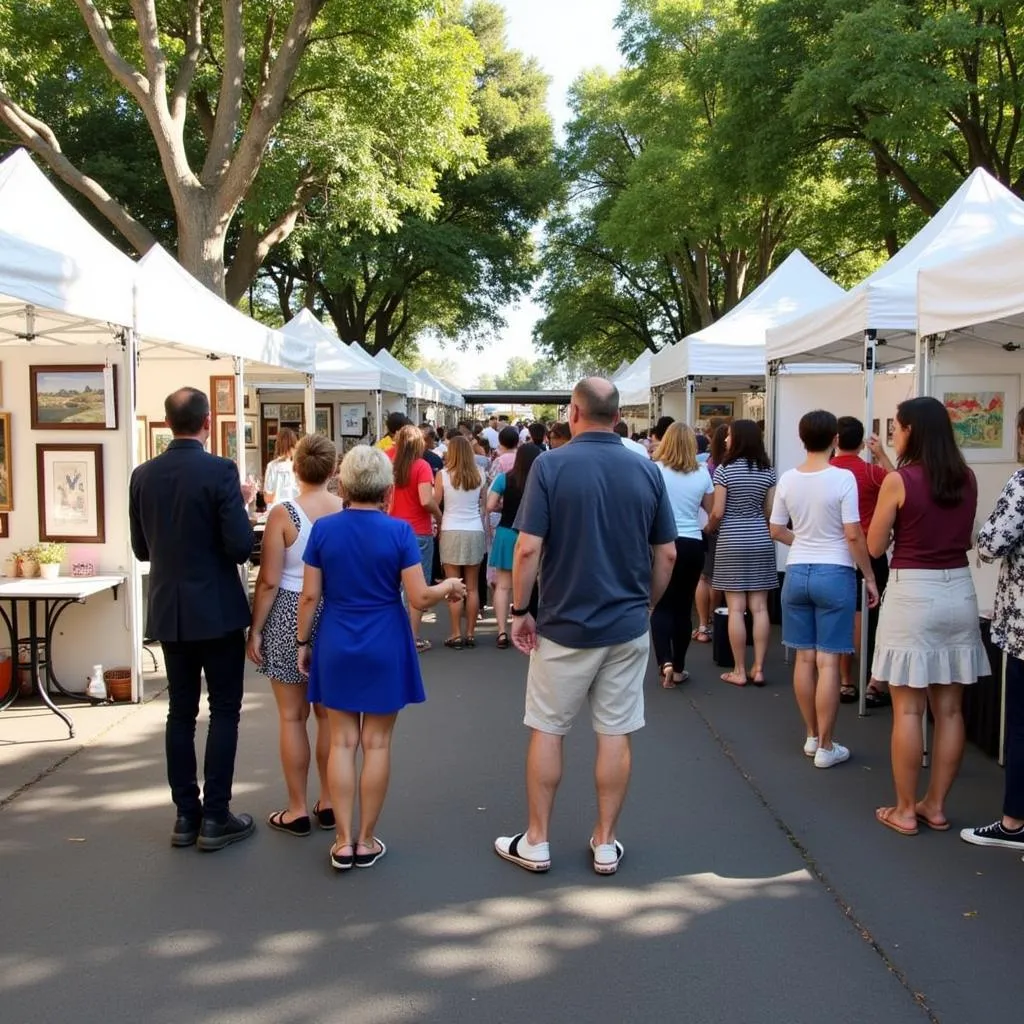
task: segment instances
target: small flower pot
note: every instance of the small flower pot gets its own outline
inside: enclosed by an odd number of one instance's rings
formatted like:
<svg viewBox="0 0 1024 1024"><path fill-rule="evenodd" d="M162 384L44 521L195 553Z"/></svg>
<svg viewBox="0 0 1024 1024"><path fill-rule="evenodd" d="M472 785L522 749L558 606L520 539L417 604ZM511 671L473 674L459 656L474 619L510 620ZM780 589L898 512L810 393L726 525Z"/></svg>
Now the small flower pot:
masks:
<svg viewBox="0 0 1024 1024"><path fill-rule="evenodd" d="M39 574L42 579L53 580L59 578L60 568L60 563L39 563Z"/></svg>
<svg viewBox="0 0 1024 1024"><path fill-rule="evenodd" d="M37 576L39 568L38 563L33 560L23 558L20 563L20 575L25 578L33 578Z"/></svg>

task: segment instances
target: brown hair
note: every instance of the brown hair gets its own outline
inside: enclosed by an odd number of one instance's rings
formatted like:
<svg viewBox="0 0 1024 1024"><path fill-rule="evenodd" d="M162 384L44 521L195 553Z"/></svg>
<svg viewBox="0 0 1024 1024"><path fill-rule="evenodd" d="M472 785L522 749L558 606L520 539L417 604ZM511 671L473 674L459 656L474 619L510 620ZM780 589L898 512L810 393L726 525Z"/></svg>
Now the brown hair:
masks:
<svg viewBox="0 0 1024 1024"><path fill-rule="evenodd" d="M448 471L453 486L459 490L471 490L478 489L482 483L482 478L479 468L476 463L471 444L465 437L460 436L449 441L445 458L445 467Z"/></svg>
<svg viewBox="0 0 1024 1024"><path fill-rule="evenodd" d="M684 423L677 421L669 425L653 456L654 460L673 470L688 473L695 472L699 467L697 460L697 446L696 437L691 427Z"/></svg>
<svg viewBox="0 0 1024 1024"><path fill-rule="evenodd" d="M276 437L274 456L275 458L292 457L298 441L298 437L295 431L287 427L283 427L279 431Z"/></svg>
<svg viewBox="0 0 1024 1024"><path fill-rule="evenodd" d="M407 425L401 428L395 436L394 475L394 482L396 487L403 487L408 485L413 464L422 457L425 450L425 441L422 433L418 427Z"/></svg>
<svg viewBox="0 0 1024 1024"><path fill-rule="evenodd" d="M335 444L323 434L304 435L295 447L293 455L293 468L296 476L301 482L314 485L321 485L333 475L337 462L337 452Z"/></svg>

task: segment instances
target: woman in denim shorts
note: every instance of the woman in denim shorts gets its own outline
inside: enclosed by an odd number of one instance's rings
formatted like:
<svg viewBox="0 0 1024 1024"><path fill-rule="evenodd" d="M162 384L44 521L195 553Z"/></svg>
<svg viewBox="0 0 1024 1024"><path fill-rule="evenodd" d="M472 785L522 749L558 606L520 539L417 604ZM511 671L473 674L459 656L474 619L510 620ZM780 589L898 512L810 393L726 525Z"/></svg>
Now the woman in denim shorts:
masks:
<svg viewBox="0 0 1024 1024"><path fill-rule="evenodd" d="M853 652L852 640L856 600L856 568L860 569L866 579L870 608L878 604L878 593L860 520L857 485L853 473L828 464L838 434L838 421L832 413L820 410L806 414L799 423L799 434L808 456L800 466L783 474L777 488L770 521L772 538L791 547L782 594L783 644L796 651L793 690L806 727L804 755L814 758L815 767L828 768L848 760L849 750L831 738L840 698L840 656Z"/></svg>

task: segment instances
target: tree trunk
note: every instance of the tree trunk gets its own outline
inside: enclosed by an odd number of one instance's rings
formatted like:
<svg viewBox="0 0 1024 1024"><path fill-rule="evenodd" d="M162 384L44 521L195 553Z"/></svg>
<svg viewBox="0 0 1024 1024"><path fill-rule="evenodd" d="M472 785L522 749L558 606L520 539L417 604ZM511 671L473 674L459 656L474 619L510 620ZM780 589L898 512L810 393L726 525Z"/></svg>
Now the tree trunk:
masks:
<svg viewBox="0 0 1024 1024"><path fill-rule="evenodd" d="M197 189L183 203L177 204L178 244L178 259L182 266L219 297L225 298L225 242L229 218L222 217L216 209L214 197Z"/></svg>

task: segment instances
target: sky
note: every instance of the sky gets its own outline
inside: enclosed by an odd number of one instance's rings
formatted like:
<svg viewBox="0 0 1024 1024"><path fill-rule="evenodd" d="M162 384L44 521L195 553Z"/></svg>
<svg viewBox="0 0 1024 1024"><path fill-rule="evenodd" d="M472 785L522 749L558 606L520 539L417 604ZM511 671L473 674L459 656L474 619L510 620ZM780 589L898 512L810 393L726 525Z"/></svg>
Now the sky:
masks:
<svg viewBox="0 0 1024 1024"><path fill-rule="evenodd" d="M567 94L573 82L581 72L598 66L613 69L621 65L614 22L619 10L621 0L501 0L507 14L507 34L509 46L537 59L551 79L548 96L548 107L558 128L568 119ZM541 308L528 300L506 310L507 327L498 340L488 344L484 352L461 352L453 341L443 345L431 338L421 338L418 342L423 357L449 359L459 368L453 382L465 388L474 386L481 375L500 372L512 356L538 357L531 340L532 325L542 316Z"/></svg>

